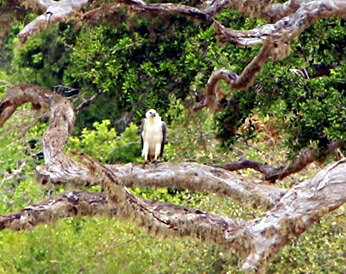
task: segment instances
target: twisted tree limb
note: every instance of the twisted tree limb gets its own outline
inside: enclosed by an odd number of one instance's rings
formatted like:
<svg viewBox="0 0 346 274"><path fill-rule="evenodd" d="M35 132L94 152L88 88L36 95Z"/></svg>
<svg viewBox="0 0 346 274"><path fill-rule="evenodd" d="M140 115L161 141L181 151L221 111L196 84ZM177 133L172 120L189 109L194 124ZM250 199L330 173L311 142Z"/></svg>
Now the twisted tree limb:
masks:
<svg viewBox="0 0 346 274"><path fill-rule="evenodd" d="M247 204L261 206L268 209L275 205L286 192L286 190L276 187L263 184L258 184L235 173L229 172L225 172L221 169L207 166L195 163L160 163L157 168L154 167L142 169L140 165L134 165L130 164L119 166L118 165L110 166L106 165L121 182L124 186L130 187L137 186L148 186L158 188L169 187L193 190L194 191L206 191L214 193L223 198L230 198L243 204Z"/></svg>
<svg viewBox="0 0 346 274"><path fill-rule="evenodd" d="M317 1L307 1L301 4L299 9L295 10L298 3L290 2L294 7L295 12L277 21L273 24L268 24L257 27L251 30L237 30L229 29L219 24L215 24L218 39L224 43L230 43L242 46L252 46L264 43L268 37L272 37L277 43L278 50L282 50L283 45L289 46L290 42L296 37L300 35L303 31L313 23L321 19L332 18L343 18L346 14L346 1L330 0L319 0ZM281 52L280 57L283 58L288 56ZM289 52L288 50L284 50L284 52ZM275 12L275 8L274 10L271 12Z"/></svg>
<svg viewBox="0 0 346 274"><path fill-rule="evenodd" d="M330 141L326 148L311 148L302 152L296 157L294 161L279 167L273 167L268 165L264 163L260 163L255 161L244 160L234 163L222 165L214 165L216 167L232 171L248 168L254 169L264 174L264 179L268 181L274 182L279 179L280 180L290 175L298 172L305 168L306 166L315 161L322 161L330 154L345 144L342 139L338 139Z"/></svg>
<svg viewBox="0 0 346 274"><path fill-rule="evenodd" d="M208 81L206 85L206 89L204 99L193 108L194 111L200 110L202 108L207 107L211 113L222 110L221 102L218 100L218 96L216 92L216 86L219 80L223 80L230 86L230 90L234 90L245 89L253 84L256 74L261 71L266 62L272 53L272 50L274 46L272 39L268 38L265 44L261 49L259 53L245 68L242 72L240 76L237 75L231 71L223 69L218 70L213 72ZM217 22L214 23L218 24Z"/></svg>
<svg viewBox="0 0 346 274"><path fill-rule="evenodd" d="M266 9L262 10L260 17L266 19L270 22L268 23L273 23L288 15L295 13L305 1L303 0L290 0L282 4L278 4L276 3L268 6Z"/></svg>

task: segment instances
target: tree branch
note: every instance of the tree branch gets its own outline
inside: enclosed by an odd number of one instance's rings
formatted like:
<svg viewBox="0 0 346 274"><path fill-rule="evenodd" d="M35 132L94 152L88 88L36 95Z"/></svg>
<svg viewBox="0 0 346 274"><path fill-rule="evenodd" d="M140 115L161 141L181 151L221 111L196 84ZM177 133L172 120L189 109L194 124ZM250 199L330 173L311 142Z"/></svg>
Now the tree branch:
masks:
<svg viewBox="0 0 346 274"><path fill-rule="evenodd" d="M328 1L322 0L316 1L308 1L303 3L295 2L289 2L289 5L293 5L293 10L297 8L298 3L301 4L300 8L290 15L285 17L273 24L268 24L257 27L251 30L235 30L226 28L220 24L216 24L216 28L218 39L224 43L229 43L241 46L252 46L264 43L271 36L277 45L277 51L282 51L282 53L277 54L282 58L286 57L290 50L284 49L284 47L289 47L290 42L313 23L321 19L332 18L343 18L346 14L346 2L337 0L332 0ZM271 12L275 12L275 8L274 10Z"/></svg>
<svg viewBox="0 0 346 274"><path fill-rule="evenodd" d="M303 153L299 154L293 162L283 165L279 167L273 167L266 164L261 163L254 161L244 160L234 163L222 165L215 165L215 167L233 171L247 168L251 168L256 170L260 172L265 175L265 180L269 181L274 182L279 179L280 180L294 173L296 173L303 169L309 164L315 161L323 162L327 156L345 144L341 139L337 139L332 141L328 144L326 148L312 148L302 152Z"/></svg>
<svg viewBox="0 0 346 274"><path fill-rule="evenodd" d="M37 86L24 84L20 85L11 88L9 92L5 94L3 98L0 103L0 126L1 128L4 124L11 116L18 107L27 102L31 102L33 109L38 110L45 112L49 110L49 101L48 96L53 93L43 88Z"/></svg>
<svg viewBox="0 0 346 274"><path fill-rule="evenodd" d="M286 192L286 190L277 187L254 183L250 180L231 172L225 172L221 169L207 166L195 163L160 163L157 168L153 167L142 169L140 165L106 165L121 182L124 186L130 187L139 186L148 186L157 188L172 187L197 191L206 191L214 193L223 198L230 198L243 204L247 204L259 206L266 208L270 208L275 205Z"/></svg>
<svg viewBox="0 0 346 274"><path fill-rule="evenodd" d="M81 191L71 191L59 195L27 206L22 210L12 213L0 216L0 230L7 229L15 230L32 229L37 225L43 223L47 224L55 222L62 218L66 218L78 215L87 216L96 216L94 215L114 217L117 211L115 206L109 203L107 195L103 193L97 193Z"/></svg>
<svg viewBox="0 0 346 274"><path fill-rule="evenodd" d="M296 12L305 1L303 0L290 0L282 4L274 4L270 5L264 10L262 12L260 16L261 18L265 18L270 22L268 23L273 23L279 20Z"/></svg>
<svg viewBox="0 0 346 274"><path fill-rule="evenodd" d="M171 235L178 236L188 236L202 240L206 242L211 242L229 248L235 244L236 248L241 243L242 235L242 230L246 222L239 219L233 219L204 211L192 209L185 207L162 202L143 199L132 194L125 188L121 186L119 178L107 167L97 162L87 155L79 154L80 159L93 173L98 178L98 182L104 186L110 199L117 207L117 216L121 219L131 220L135 223L147 229L151 234L165 236Z"/></svg>
<svg viewBox="0 0 346 274"><path fill-rule="evenodd" d="M59 22L65 22L76 16L81 9L90 1L86 0L62 0L58 1L48 0L38 0L34 1L24 1L25 5L34 9L40 9L44 11L44 14L42 14L37 17L31 22L25 26L23 30L18 35L21 43L25 43L27 39L31 36L48 28L51 24Z"/></svg>
<svg viewBox="0 0 346 274"><path fill-rule="evenodd" d="M98 92L94 94L91 98L87 99L84 99L82 103L81 103L76 107L76 111L78 112L84 108L90 106L91 103L96 100L99 95L102 94L103 91L102 90L98 90Z"/></svg>
<svg viewBox="0 0 346 274"><path fill-rule="evenodd" d="M118 0L111 4L104 5L83 14L79 14L81 9L88 4L90 4L95 1L81 0L66 0L56 1L48 0L24 1L25 6L36 10L40 10L44 12L27 25L19 34L20 41L24 43L30 36L47 28L52 24L58 22L66 22L71 19L78 16L84 20L88 20L98 18L114 12L123 6L129 6L134 13L148 13L156 15L175 14L207 21L212 20L216 14L226 7L230 9L236 9L245 15L268 18L271 22L275 22L279 19L291 14L297 10L303 3L298 0L293 0L281 5L281 4L271 5L272 0L259 1L255 0L249 0L245 1L237 0L214 0L208 1L199 8L191 6L178 4L166 3L147 3L141 0ZM322 1L314 1L319 3L315 5L322 5ZM303 7L308 5L304 3Z"/></svg>
<svg viewBox="0 0 346 274"><path fill-rule="evenodd" d="M253 84L254 78L257 73L261 71L270 55L274 61L285 58L291 53L290 42L315 21L323 18L342 17L346 16L346 2L336 0L326 1L322 0L320 1L310 1L306 3L295 2L291 2L286 6L281 7L286 11L288 10L292 11L297 8L298 4L302 5L295 13L278 21L274 24L269 24L258 27L252 30L245 31L229 29L225 27L215 20L214 24L216 39L222 44L230 43L240 46L251 46L264 44L258 55L248 64L239 77L231 71L221 70L215 71L210 77L206 86L205 99L196 105L193 109L196 111L202 108L207 107L211 113L222 110L225 106L222 101L219 101L215 89L216 85L219 80L225 80L231 90L245 89Z"/></svg>
<svg viewBox="0 0 346 274"><path fill-rule="evenodd" d="M234 90L245 89L253 84L256 74L261 71L264 65L272 53L272 49L274 48L274 44L271 38L268 39L261 49L257 56L248 64L242 72L240 76L238 76L234 73L228 70L222 69L213 72L208 81L206 85L206 90L205 94L204 99L193 108L194 111L200 110L202 108L207 107L211 113L215 113L217 111L221 111L224 107L221 101L218 100L218 96L216 92L216 86L219 80L223 80L230 86L230 90ZM215 20L216 27L221 25ZM218 31L216 28L216 34L218 38ZM222 43L224 41L218 41Z"/></svg>

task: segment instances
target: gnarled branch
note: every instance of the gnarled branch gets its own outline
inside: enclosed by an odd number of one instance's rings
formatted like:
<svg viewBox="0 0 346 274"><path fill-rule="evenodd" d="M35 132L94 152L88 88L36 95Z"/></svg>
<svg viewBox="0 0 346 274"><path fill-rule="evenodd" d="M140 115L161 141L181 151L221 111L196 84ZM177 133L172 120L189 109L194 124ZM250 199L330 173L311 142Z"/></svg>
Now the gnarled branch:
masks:
<svg viewBox="0 0 346 274"><path fill-rule="evenodd" d="M322 161L330 154L345 144L342 139L337 139L332 141L328 144L326 148L312 148L304 151L297 156L294 161L279 167L273 167L266 164L261 163L254 161L244 160L234 163L222 165L214 165L216 167L232 171L248 168L254 169L264 174L264 179L269 181L274 182L279 179L282 179L305 168L306 166L315 161Z"/></svg>
<svg viewBox="0 0 346 274"><path fill-rule="evenodd" d="M344 1L332 0L328 1L322 0L316 1L304 1L304 3L299 3L301 8L295 10L299 4L293 1L289 2L288 6L292 5L295 12L277 21L273 24L268 24L257 27L251 30L235 30L226 28L220 24L216 24L216 28L218 39L224 43L229 43L241 46L252 46L265 43L268 37L272 37L278 46L278 50L282 50L283 46L289 46L290 42L313 23L321 19L332 18L343 18L346 14L346 4ZM283 58L287 56L285 52L289 53L289 50L284 50L284 52L279 55Z"/></svg>
<svg viewBox="0 0 346 274"><path fill-rule="evenodd" d="M274 45L273 41L269 38L263 46L258 54L245 68L239 76L229 70L221 69L213 72L208 81L206 85L206 90L204 99L198 105L194 107L195 112L196 111L204 107L207 107L211 113L215 113L216 111L220 111L223 109L219 105L218 97L216 91L216 86L219 80L223 80L230 86L230 90L234 90L245 89L253 84L254 80L256 74L261 71L265 63L272 53ZM215 20L215 24L218 25L218 24Z"/></svg>

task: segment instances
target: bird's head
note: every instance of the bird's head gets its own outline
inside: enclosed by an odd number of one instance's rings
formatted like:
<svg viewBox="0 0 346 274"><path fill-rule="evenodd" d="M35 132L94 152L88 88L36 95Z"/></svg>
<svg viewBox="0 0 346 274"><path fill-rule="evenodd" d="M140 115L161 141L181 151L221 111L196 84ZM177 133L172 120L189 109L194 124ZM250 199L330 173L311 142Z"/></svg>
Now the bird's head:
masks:
<svg viewBox="0 0 346 274"><path fill-rule="evenodd" d="M147 111L146 116L147 119L152 119L156 117L157 115L158 117L158 113L155 111L157 110L151 109Z"/></svg>

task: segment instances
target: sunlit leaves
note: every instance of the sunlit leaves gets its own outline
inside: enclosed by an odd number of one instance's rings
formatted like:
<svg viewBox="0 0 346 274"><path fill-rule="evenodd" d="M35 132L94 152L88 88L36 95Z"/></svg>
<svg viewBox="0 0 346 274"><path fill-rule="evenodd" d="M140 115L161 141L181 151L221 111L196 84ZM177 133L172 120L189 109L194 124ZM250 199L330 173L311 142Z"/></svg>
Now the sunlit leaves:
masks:
<svg viewBox="0 0 346 274"><path fill-rule="evenodd" d="M139 128L134 124L132 124L118 137L114 129L110 127L110 120L105 120L100 123L96 122L93 125L95 129L90 130L86 128L83 129L81 134L79 137L75 136L70 138L69 147L70 149L86 153L103 163L118 163L135 162L140 159L140 143Z"/></svg>

